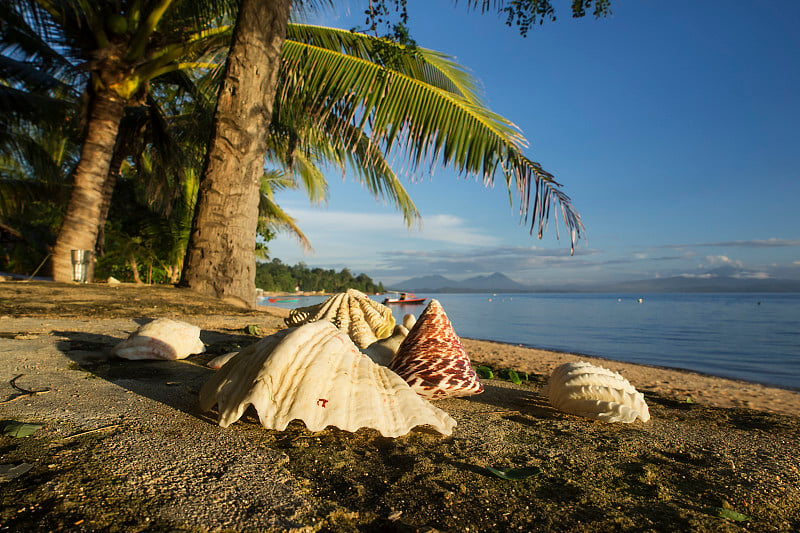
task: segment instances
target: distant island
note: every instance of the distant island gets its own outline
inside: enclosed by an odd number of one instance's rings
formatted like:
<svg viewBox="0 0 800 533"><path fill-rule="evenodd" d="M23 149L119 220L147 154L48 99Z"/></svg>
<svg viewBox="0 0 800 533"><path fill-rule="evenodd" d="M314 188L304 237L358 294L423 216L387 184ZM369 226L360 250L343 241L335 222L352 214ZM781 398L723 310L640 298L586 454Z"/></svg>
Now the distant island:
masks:
<svg viewBox="0 0 800 533"><path fill-rule="evenodd" d="M518 282L499 272L489 275L477 276L460 281L456 281L440 275L430 275L413 278L391 285L393 289L411 292L456 293L539 293L570 292L620 293L716 292L800 292L800 280L739 278L721 276L699 277L678 276L672 277L630 281L607 284L583 285L571 284L539 286L529 285Z"/></svg>

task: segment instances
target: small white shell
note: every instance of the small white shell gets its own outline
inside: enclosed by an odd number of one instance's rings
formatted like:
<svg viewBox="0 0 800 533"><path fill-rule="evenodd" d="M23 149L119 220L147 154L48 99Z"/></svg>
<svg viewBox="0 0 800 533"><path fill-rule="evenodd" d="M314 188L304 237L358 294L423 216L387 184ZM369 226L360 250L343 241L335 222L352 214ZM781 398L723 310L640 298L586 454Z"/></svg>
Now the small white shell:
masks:
<svg viewBox="0 0 800 533"><path fill-rule="evenodd" d="M362 350L367 355L376 363L384 366L388 366L394 356L397 352L399 347L408 334L409 330L404 325L396 325L392 336L375 342Z"/></svg>
<svg viewBox="0 0 800 533"><path fill-rule="evenodd" d="M236 355L206 382L200 392L200 406L205 412L218 404L220 426L226 427L240 418L249 405L253 405L263 426L270 429L284 430L292 419L301 419L310 431L319 431L330 425L351 432L363 427L376 428L385 437L395 437L405 434L418 425L428 425L448 436L456 423L447 413L435 407L416 394L403 379L387 368L376 364L358 350L349 337L327 321L318 321L285 330L264 338Z"/></svg>
<svg viewBox="0 0 800 533"><path fill-rule="evenodd" d="M229 352L222 355L216 357L209 361L206 366L215 370L219 370L223 366L239 352Z"/></svg>
<svg viewBox="0 0 800 533"><path fill-rule="evenodd" d="M414 314L409 313L404 315L402 322L402 324L406 329L410 331L413 327L417 320L417 319Z"/></svg>
<svg viewBox="0 0 800 533"><path fill-rule="evenodd" d="M646 423L650 418L649 410L642 393L638 392L626 379L616 372L584 362L563 363L553 371L543 391L548 397L551 404L558 409L571 414L611 422L620 422L629 423L635 421L637 417Z"/></svg>
<svg viewBox="0 0 800 533"><path fill-rule="evenodd" d="M395 322L391 309L371 299L363 293L354 289L348 289L347 292L335 294L320 304L294 309L285 320L286 326L293 327L315 321L324 320L328 321L347 334L359 348L365 348L376 341L391 336Z"/></svg>
<svg viewBox="0 0 800 533"><path fill-rule="evenodd" d="M203 352L205 348L200 338L200 328L191 324L160 317L140 327L126 339L113 348L112 354L129 360L158 359L174 360L186 358L190 355Z"/></svg>

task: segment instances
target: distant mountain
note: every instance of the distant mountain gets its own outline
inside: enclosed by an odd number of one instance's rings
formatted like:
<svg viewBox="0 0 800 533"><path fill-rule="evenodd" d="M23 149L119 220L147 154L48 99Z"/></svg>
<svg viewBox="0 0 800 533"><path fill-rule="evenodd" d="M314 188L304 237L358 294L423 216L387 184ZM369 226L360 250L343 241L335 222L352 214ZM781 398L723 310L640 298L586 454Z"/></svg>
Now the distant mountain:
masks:
<svg viewBox="0 0 800 533"><path fill-rule="evenodd" d="M629 281L603 285L561 286L549 285L545 287L536 287L516 282L500 272L485 276L478 276L461 281L455 281L440 275L432 275L413 278L393 285L396 289L413 292L463 293L476 292L487 293L520 292L592 292L615 293L728 292L800 292L800 280L739 278L722 276L696 277L682 276Z"/></svg>
<svg viewBox="0 0 800 533"><path fill-rule="evenodd" d="M420 292L438 292L442 293L453 292L527 292L534 291L533 287L519 283L498 272L485 276L478 276L461 281L457 281L438 275L431 275L414 278L392 285L400 290Z"/></svg>

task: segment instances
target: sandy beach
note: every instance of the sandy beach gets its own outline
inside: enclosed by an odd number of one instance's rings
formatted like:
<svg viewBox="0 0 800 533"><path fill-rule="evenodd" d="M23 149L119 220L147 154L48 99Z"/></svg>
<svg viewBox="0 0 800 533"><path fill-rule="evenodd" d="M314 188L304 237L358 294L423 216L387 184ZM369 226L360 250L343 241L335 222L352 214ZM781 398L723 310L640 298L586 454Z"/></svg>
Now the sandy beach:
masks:
<svg viewBox="0 0 800 533"><path fill-rule="evenodd" d="M0 421L41 424L42 428L27 438L1 437L5 470L29 464L26 473L2 478L0 524L8 530L237 530L355 531L603 530L790 531L800 528L800 473L795 444L800 440L800 396L798 392L684 371L637 365L463 338L473 363L528 372L531 380L518 386L499 379L484 380L486 391L479 396L435 402L459 423L450 438L423 427L392 440L366 428L353 434L333 428L312 434L296 421L283 432L262 429L252 414L225 430L215 425L215 413L199 413L196 393L212 372L204 364L214 356L246 346L259 338L244 331L254 325L263 336L283 328L284 309L243 310L176 288L0 282L0 360L3 370ZM604 424L556 412L539 392L553 367L571 360L586 360L620 372L645 395L653 417L649 423ZM110 358L109 350L145 320L162 315L199 325L207 351L184 361L138 362ZM520 481L500 479L485 468L535 468L538 473Z"/></svg>

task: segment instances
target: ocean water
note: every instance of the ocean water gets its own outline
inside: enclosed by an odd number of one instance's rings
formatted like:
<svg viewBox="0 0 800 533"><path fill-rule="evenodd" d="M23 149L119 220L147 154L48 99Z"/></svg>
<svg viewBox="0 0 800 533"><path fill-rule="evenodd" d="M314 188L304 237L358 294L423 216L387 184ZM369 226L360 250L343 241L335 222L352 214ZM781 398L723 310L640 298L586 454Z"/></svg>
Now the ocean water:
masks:
<svg viewBox="0 0 800 533"><path fill-rule="evenodd" d="M693 370L709 374L791 388L800 389L800 294L721 294L655 294L635 295L595 294L424 294L417 295L439 300L458 334L463 337L490 340L527 346L596 356L628 362ZM391 306L398 322L406 312L418 315L426 305ZM323 297L307 297L291 302L269 304L292 308L323 301ZM374 296L379 302L384 297Z"/></svg>

